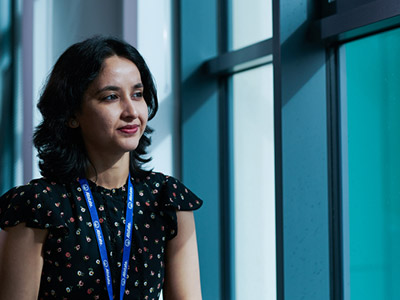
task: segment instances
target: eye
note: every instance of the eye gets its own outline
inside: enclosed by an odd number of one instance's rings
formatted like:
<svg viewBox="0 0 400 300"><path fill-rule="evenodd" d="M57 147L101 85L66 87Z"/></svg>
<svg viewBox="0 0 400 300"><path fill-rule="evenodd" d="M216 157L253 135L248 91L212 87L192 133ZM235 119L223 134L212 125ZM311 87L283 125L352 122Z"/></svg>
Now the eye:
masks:
<svg viewBox="0 0 400 300"><path fill-rule="evenodd" d="M103 97L102 100L108 101L117 99L118 98L117 95L114 94L110 94L110 95Z"/></svg>
<svg viewBox="0 0 400 300"><path fill-rule="evenodd" d="M133 96L135 98L142 98L143 96L143 92L142 91L138 91L134 93Z"/></svg>

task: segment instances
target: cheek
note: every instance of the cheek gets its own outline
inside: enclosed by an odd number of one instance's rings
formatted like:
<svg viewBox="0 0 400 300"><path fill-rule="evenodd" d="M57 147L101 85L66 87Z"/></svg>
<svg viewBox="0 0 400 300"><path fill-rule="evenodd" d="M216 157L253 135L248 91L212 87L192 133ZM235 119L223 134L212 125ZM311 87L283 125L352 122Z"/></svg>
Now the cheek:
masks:
<svg viewBox="0 0 400 300"><path fill-rule="evenodd" d="M141 121L144 126L145 127L147 123L148 119L148 109L147 105L145 101L142 102L145 103L140 106L140 115Z"/></svg>
<svg viewBox="0 0 400 300"><path fill-rule="evenodd" d="M88 130L92 131L96 129L96 131L103 131L108 129L112 127L113 125L113 121L116 117L111 114L110 112L106 113L103 112L103 111L93 110L85 114L83 118L81 118L81 126L83 131L88 131Z"/></svg>

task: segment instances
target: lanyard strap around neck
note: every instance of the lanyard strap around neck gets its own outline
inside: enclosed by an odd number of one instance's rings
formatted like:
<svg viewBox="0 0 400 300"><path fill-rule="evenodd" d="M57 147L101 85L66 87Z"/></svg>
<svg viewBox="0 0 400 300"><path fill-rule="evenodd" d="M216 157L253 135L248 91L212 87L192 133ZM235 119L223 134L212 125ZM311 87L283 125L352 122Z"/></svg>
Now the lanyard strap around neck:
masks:
<svg viewBox="0 0 400 300"><path fill-rule="evenodd" d="M111 300L113 299L113 291L112 286L111 271L108 259L107 251L103 234L101 228L99 219L90 188L87 180L83 178L79 180L82 189L88 206L93 225L96 235L99 250L106 279L106 284L108 292L109 298ZM120 300L122 300L125 292L125 288L128 268L131 244L132 234L134 199L134 191L130 176L129 174L128 183L128 194L125 224L124 244L121 275L120 294Z"/></svg>

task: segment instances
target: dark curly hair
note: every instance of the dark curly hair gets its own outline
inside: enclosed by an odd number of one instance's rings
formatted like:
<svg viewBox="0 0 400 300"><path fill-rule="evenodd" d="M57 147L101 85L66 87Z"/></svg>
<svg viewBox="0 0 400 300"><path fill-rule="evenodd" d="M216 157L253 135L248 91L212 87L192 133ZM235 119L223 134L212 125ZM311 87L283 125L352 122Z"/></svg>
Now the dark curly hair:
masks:
<svg viewBox="0 0 400 300"><path fill-rule="evenodd" d="M84 93L88 87L99 74L106 58L116 55L132 61L138 67L144 88L144 98L148 107L148 120L152 119L156 114L158 107L158 102L155 84L151 73L143 58L135 48L122 40L112 37L96 36L71 46L61 55L54 66L42 93L37 106L43 116L43 120L36 128L33 139L34 144L38 151L39 165L42 176L60 182L67 182L79 177L85 176L85 172L90 163L84 145L80 130L73 129L68 126L68 122L80 110ZM151 143L150 135L153 130L147 126L143 135L140 140L137 148L130 152L130 171L136 177L144 176L147 172L141 166L152 159L146 156L146 149Z"/></svg>

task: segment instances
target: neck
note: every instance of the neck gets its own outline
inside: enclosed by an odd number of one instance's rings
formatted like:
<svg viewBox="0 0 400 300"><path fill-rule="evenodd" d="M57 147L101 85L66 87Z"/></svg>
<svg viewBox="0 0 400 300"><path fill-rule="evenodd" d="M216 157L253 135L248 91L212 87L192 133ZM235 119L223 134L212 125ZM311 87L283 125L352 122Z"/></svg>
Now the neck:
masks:
<svg viewBox="0 0 400 300"><path fill-rule="evenodd" d="M98 185L109 189L118 188L124 185L129 174L129 152L118 158L113 158L113 159L95 156L91 155L90 158L91 164L86 172L86 175L88 179L94 182Z"/></svg>

